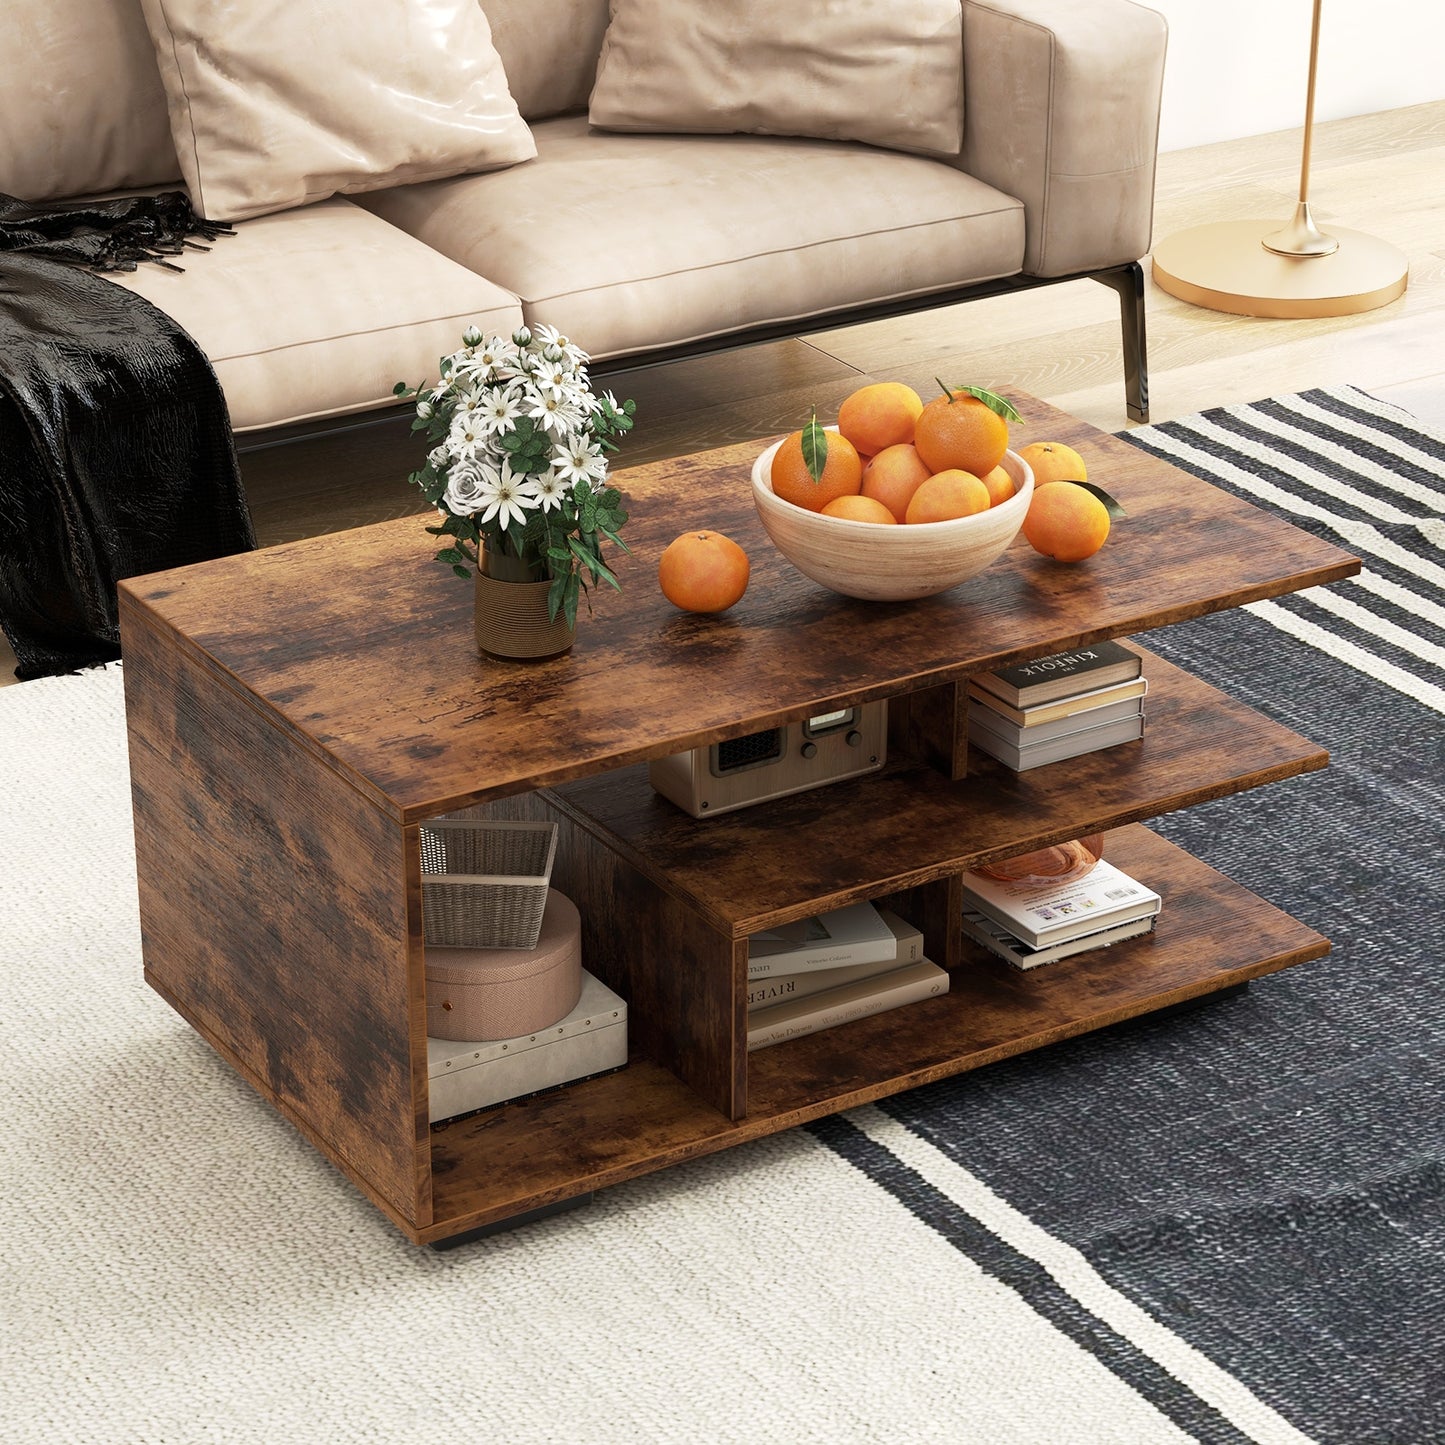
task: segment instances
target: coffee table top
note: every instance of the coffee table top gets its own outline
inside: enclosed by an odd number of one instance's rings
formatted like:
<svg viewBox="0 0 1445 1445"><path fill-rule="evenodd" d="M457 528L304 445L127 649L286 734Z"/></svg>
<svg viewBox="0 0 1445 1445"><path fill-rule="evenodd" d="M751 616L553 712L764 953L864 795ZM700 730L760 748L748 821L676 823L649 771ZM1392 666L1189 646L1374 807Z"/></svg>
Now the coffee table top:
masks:
<svg viewBox="0 0 1445 1445"><path fill-rule="evenodd" d="M436 546L424 516L347 531L122 582L122 619L154 625L402 821L412 822L463 806L740 735L839 705L885 697L1109 637L1124 635L1351 575L1360 567L1351 555L1032 397L1009 393L1026 420L1012 428L1012 446L1053 439L1080 449L1091 475L1128 509L1101 553L1069 567L1036 555L1022 537L986 572L939 596L908 603L871 603L834 595L801 575L773 548L753 509L749 470L765 440L616 472L632 517L624 532L634 555L615 559L623 590L595 589L591 617L582 605L575 648L540 664L500 662L478 656L472 630L472 587L430 560ZM747 549L753 567L748 593L732 610L714 618L680 613L662 598L655 581L660 552L680 531L704 527L725 532Z"/></svg>

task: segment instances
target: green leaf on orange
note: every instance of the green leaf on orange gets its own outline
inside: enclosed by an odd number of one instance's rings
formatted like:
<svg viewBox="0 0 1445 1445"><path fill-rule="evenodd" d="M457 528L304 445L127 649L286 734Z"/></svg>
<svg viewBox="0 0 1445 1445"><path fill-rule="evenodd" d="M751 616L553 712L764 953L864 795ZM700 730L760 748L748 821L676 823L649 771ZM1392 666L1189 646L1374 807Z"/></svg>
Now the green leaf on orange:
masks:
<svg viewBox="0 0 1445 1445"><path fill-rule="evenodd" d="M951 397L961 394L972 396L1008 422L1018 423L1023 421L1023 417L1005 397L981 387L965 385L948 387L937 378L935 379L945 393Z"/></svg>
<svg viewBox="0 0 1445 1445"><path fill-rule="evenodd" d="M1112 521L1125 518L1129 515L1124 507L1107 491L1095 483L1086 481L1079 481L1070 479L1070 484L1080 486L1094 495L1105 507Z"/></svg>
<svg viewBox="0 0 1445 1445"><path fill-rule="evenodd" d="M826 466L828 445L826 430L818 422L815 408L807 425L803 428L801 436L801 447L804 461L809 475L815 484L820 483Z"/></svg>

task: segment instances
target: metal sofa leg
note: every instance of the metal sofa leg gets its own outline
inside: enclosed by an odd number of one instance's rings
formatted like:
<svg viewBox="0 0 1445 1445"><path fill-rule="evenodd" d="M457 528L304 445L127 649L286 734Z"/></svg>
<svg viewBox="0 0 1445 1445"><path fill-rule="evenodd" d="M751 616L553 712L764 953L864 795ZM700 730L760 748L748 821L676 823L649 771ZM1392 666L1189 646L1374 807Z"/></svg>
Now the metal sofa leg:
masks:
<svg viewBox="0 0 1445 1445"><path fill-rule="evenodd" d="M1144 298L1144 275L1141 263L1137 261L1092 274L1092 278L1113 288L1119 295L1127 413L1131 420L1145 424L1149 421L1148 392L1147 344Z"/></svg>

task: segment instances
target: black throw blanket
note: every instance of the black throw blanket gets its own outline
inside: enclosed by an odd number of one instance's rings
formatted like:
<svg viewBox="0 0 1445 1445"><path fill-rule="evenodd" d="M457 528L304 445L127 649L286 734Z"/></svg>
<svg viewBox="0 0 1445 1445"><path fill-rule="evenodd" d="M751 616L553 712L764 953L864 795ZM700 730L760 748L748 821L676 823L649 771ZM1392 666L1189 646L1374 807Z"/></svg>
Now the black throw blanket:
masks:
<svg viewBox="0 0 1445 1445"><path fill-rule="evenodd" d="M179 192L94 206L41 208L0 195L0 623L16 654L22 678L72 671L120 656L115 585L121 579L251 549L255 544L223 395L207 356L176 323L144 299L81 268L126 269L182 251L188 234L216 235L221 229L196 220Z"/></svg>

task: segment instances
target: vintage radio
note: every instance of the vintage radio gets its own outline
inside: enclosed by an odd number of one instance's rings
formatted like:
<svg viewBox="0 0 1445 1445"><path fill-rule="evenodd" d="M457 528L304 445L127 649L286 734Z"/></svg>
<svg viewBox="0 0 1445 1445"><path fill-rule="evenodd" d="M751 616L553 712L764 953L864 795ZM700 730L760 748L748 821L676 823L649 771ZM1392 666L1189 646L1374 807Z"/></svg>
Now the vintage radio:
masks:
<svg viewBox="0 0 1445 1445"><path fill-rule="evenodd" d="M650 780L654 789L695 817L711 816L880 769L886 761L887 702L881 701L832 710L812 717L653 761L650 765Z"/></svg>

